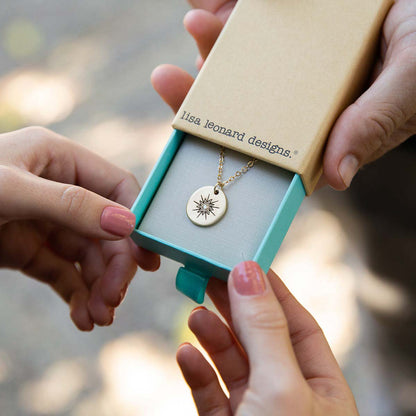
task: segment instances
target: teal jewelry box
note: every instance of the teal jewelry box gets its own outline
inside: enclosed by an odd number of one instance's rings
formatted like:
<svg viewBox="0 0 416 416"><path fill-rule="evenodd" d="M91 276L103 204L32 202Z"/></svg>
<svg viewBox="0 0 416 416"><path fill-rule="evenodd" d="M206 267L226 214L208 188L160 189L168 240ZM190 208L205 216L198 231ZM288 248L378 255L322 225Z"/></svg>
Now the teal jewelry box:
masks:
<svg viewBox="0 0 416 416"><path fill-rule="evenodd" d="M327 138L335 121L342 112L359 94L367 79L384 18L394 0L326 0L299 2L279 0L270 1L239 0L230 18L181 107L173 123L175 130L165 149L133 207L137 222L132 238L138 245L182 263L176 279L177 289L201 304L209 278L213 276L225 280L233 267L243 260L255 260L267 272L306 193L311 194L322 172L322 156ZM222 183L237 172L253 158L259 159L253 168L223 189L228 199L228 209L220 221L209 227L196 226L188 217L189 198L203 186L216 187L221 145L226 148ZM213 195L200 195L202 210Z"/></svg>
<svg viewBox="0 0 416 416"><path fill-rule="evenodd" d="M218 166L219 146L175 129L173 134L143 188L132 209L136 216L137 223L131 238L140 246L182 263L176 278L177 289L197 302L202 303L209 278L214 277L226 280L231 269L240 261L251 260L257 261L264 271L268 270L301 203L305 196L305 191L299 176L275 166L260 161L247 173L225 188L229 203L227 212L222 220L210 227L199 227L191 222L186 214L186 205L191 194L202 185L215 185ZM224 169L225 177L233 173L247 162L248 157L233 151L226 149Z"/></svg>

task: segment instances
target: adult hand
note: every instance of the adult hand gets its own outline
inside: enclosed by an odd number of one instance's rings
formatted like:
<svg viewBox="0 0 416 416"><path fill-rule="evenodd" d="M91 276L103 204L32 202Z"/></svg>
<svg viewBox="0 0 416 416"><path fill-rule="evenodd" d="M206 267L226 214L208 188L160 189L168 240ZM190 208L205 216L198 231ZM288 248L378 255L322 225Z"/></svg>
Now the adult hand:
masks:
<svg viewBox="0 0 416 416"><path fill-rule="evenodd" d="M203 308L198 308L190 315L189 326L214 363L229 392L229 399L223 392L213 369L200 352L190 344L183 344L178 350L177 359L186 381L191 389L200 416L260 415L303 416L315 415L330 416L349 416L358 415L353 396L329 347L321 330L313 318L295 299L277 276L271 270L267 277L255 262L243 262L231 272L228 282L228 297L226 284L214 279L210 282L209 293L217 307L228 323L229 327L215 314Z"/></svg>
<svg viewBox="0 0 416 416"><path fill-rule="evenodd" d="M125 207L130 207L139 191L139 186L133 175L115 166L77 144L42 127L33 127L0 135L0 267L17 269L30 276L50 285L70 306L72 320L78 328L85 331L92 330L95 324L108 325L112 323L115 307L119 305L137 268L137 264L145 270L156 270L159 265L159 256L136 247L128 238L135 225L135 215Z"/></svg>
<svg viewBox="0 0 416 416"><path fill-rule="evenodd" d="M412 0L396 0L385 21L382 34L381 44L368 89L351 105L343 112L333 127L324 156L324 173L323 180L337 190L343 190L350 186L353 178L360 168L377 159L403 142L416 133L416 18L416 2ZM197 62L198 67L201 67L237 1L215 0L189 0L190 5L199 10L193 10L186 15L184 22L188 31L195 39L200 52ZM163 78L178 82L178 88L184 84L189 88L189 76L176 68L165 66L156 70L154 85L161 95L172 94L173 86L167 87ZM178 91L178 96L186 95Z"/></svg>

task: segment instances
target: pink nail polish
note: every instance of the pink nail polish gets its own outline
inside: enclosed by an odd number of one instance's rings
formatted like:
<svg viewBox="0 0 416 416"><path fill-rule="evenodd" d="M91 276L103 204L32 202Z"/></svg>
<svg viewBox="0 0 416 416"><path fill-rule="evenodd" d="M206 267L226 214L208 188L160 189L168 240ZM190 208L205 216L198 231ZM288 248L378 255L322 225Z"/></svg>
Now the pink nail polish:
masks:
<svg viewBox="0 0 416 416"><path fill-rule="evenodd" d="M248 296L259 295L265 292L266 288L264 277L264 273L260 267L256 262L251 261L247 261L237 265L231 272L231 277L232 277L234 286L239 294L244 296Z"/></svg>
<svg viewBox="0 0 416 416"><path fill-rule="evenodd" d="M101 227L103 230L115 235L122 237L126 237L130 235L134 228L136 219L134 214L129 210L116 207L106 207L103 211L101 217Z"/></svg>
<svg viewBox="0 0 416 416"><path fill-rule="evenodd" d="M185 343L180 344L178 348L179 349L185 346L191 346L193 345L188 342L183 342Z"/></svg>
<svg viewBox="0 0 416 416"><path fill-rule="evenodd" d="M203 306L201 306L194 308L191 312L191 314L200 310L204 310L207 311L207 308Z"/></svg>

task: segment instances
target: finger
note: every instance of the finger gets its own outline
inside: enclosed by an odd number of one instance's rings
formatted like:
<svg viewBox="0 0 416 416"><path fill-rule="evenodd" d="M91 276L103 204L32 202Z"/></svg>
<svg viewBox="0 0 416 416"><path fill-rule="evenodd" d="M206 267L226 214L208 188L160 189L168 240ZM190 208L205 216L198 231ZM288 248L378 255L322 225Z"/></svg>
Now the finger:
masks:
<svg viewBox="0 0 416 416"><path fill-rule="evenodd" d="M223 27L221 20L213 14L205 10L192 10L187 13L184 19L184 24L186 29L195 40L201 56L203 60L205 60L213 47Z"/></svg>
<svg viewBox="0 0 416 416"><path fill-rule="evenodd" d="M198 70L199 71L201 70L204 63L204 59L198 54L198 55L195 62L196 67Z"/></svg>
<svg viewBox="0 0 416 416"><path fill-rule="evenodd" d="M176 113L179 109L193 83L194 79L185 71L172 65L162 65L155 68L151 76L151 81L154 88L161 97L172 109Z"/></svg>
<svg viewBox="0 0 416 416"><path fill-rule="evenodd" d="M54 181L78 185L104 197L113 200L126 207L131 207L140 190L139 184L133 174L118 167L73 141L42 127L29 127L6 135L13 143L13 147L9 150L11 159L17 167L23 165L27 170L35 175Z"/></svg>
<svg viewBox="0 0 416 416"><path fill-rule="evenodd" d="M48 244L53 251L61 257L73 263L77 262L80 265L82 277L88 288L91 288L93 284L105 271L105 265L104 258L101 246L97 240L83 237L68 230L63 230L55 229L50 232L48 238Z"/></svg>
<svg viewBox="0 0 416 416"><path fill-rule="evenodd" d="M19 270L24 266L29 263L41 246L45 245L50 228L47 224L39 222L23 221L10 222L1 226L0 239L0 267L4 267Z"/></svg>
<svg viewBox="0 0 416 416"><path fill-rule="evenodd" d="M207 287L206 292L209 296L213 302L217 309L224 318L230 327L232 327L232 322L230 304L227 286L227 282L215 278L211 278L208 283Z"/></svg>
<svg viewBox="0 0 416 416"><path fill-rule="evenodd" d="M337 121L330 135L324 158L324 173L330 185L335 189L342 190L350 186L352 179L362 166L378 158L404 141L416 132L416 126L413 131L402 127L416 114L416 65L412 64L414 60L405 57L404 57L385 67L373 84L358 100L344 111Z"/></svg>
<svg viewBox="0 0 416 416"><path fill-rule="evenodd" d="M55 229L49 233L48 242L53 251L69 261L80 263L83 276L86 283L90 288L96 279L104 273L105 267L101 244L96 240L83 237L68 230L61 230ZM138 265L145 271L156 271L160 266L160 256L147 250L137 246L131 239L128 239L130 250Z"/></svg>
<svg viewBox="0 0 416 416"><path fill-rule="evenodd" d="M105 260L106 260L106 269L103 275L98 278L91 289L91 296L88 305L91 316L98 325L109 325L113 322L114 316L114 308L120 304L126 293L128 286L135 274L137 267L135 260L131 254L128 242L126 240L118 242L109 242L103 243Z"/></svg>
<svg viewBox="0 0 416 416"><path fill-rule="evenodd" d="M123 298L128 286L133 278L137 270L137 265L135 260L131 253L128 239L117 242L102 242L107 268L101 279L101 292L104 300L107 305L118 306Z"/></svg>
<svg viewBox="0 0 416 416"><path fill-rule="evenodd" d="M273 386L279 390L297 393L304 384L304 380L297 362L295 354L291 344L288 325L284 312L275 295L268 280L256 262L249 261L237 265L230 274L228 285L233 323L238 338L248 355L250 364L250 385L264 385Z"/></svg>
<svg viewBox="0 0 416 416"><path fill-rule="evenodd" d="M4 201L7 196L7 203L0 204L0 220L9 221L16 219L35 219L46 220L91 238L116 240L129 235L133 231L135 224L135 215L126 208L81 187L50 181L27 173L18 169L2 166L0 170L0 195Z"/></svg>
<svg viewBox="0 0 416 416"><path fill-rule="evenodd" d="M178 348L177 357L177 361L180 367L184 377L192 392L193 397L198 410L199 416L232 416L227 398L221 388L216 375L210 364L206 361L200 352L190 344L184 344Z"/></svg>
<svg viewBox="0 0 416 416"><path fill-rule="evenodd" d="M247 387L249 372L247 357L227 326L219 319L217 315L203 308L197 308L191 314L189 320L189 327L195 335L203 348L207 351L224 382L230 394L230 399L231 409L235 410L240 402Z"/></svg>
<svg viewBox="0 0 416 416"><path fill-rule="evenodd" d="M103 300L99 283L99 280L97 280L91 289L90 296L88 300L88 310L91 317L94 323L99 326L109 326L113 323L115 315L115 308L113 307L107 306Z"/></svg>
<svg viewBox="0 0 416 416"><path fill-rule="evenodd" d="M49 231L46 243L53 251L61 257L74 263L77 262L81 262L85 258L88 247L92 240L75 233L70 230L55 227L50 230Z"/></svg>
<svg viewBox="0 0 416 416"><path fill-rule="evenodd" d="M87 306L88 296L88 291L79 273L73 264L59 257L51 251L46 246L41 246L29 261L22 268L22 272L42 282L47 284L63 298L70 306L70 312L71 318L77 327L83 331L89 331L93 329L93 323L89 314Z"/></svg>
<svg viewBox="0 0 416 416"><path fill-rule="evenodd" d="M197 9L203 9L215 14L219 17L223 24L226 22L229 16L236 5L237 1L229 0L188 0L193 7Z"/></svg>
<svg viewBox="0 0 416 416"><path fill-rule="evenodd" d="M130 239L128 239L129 246L132 254L135 259L137 264L142 270L147 271L155 271L159 269L161 261L160 260L160 256L143 248L138 246Z"/></svg>
<svg viewBox="0 0 416 416"><path fill-rule="evenodd" d="M277 275L271 269L268 273L268 279L287 319L290 335L291 342L301 370L305 379L314 383L319 387L326 387L322 380L330 380L330 384L337 380L344 384L344 378L337 362L320 327L310 313L297 301Z"/></svg>
<svg viewBox="0 0 416 416"><path fill-rule="evenodd" d="M188 0L189 4L194 8L199 9L204 9L214 13L220 8L224 6L226 4L230 2L229 0Z"/></svg>

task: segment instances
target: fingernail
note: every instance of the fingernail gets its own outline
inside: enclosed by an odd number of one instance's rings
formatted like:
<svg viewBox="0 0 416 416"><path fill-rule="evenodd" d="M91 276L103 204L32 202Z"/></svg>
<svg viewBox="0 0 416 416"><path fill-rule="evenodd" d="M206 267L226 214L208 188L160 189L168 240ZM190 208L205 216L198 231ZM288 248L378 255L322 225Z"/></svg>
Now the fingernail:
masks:
<svg viewBox="0 0 416 416"><path fill-rule="evenodd" d="M246 261L236 266L231 272L231 277L232 277L234 286L239 294L245 296L259 295L265 292L266 288L264 277L264 273L260 267L256 262L250 261Z"/></svg>
<svg viewBox="0 0 416 416"><path fill-rule="evenodd" d="M344 157L339 165L338 170L341 177L346 187L350 186L353 179L359 169L359 163L358 159L354 156L350 154Z"/></svg>
<svg viewBox="0 0 416 416"><path fill-rule="evenodd" d="M136 219L134 214L129 210L116 207L106 207L103 211L101 217L101 226L103 230L115 235L122 237L126 237L130 235L134 228Z"/></svg>
<svg viewBox="0 0 416 416"><path fill-rule="evenodd" d="M115 309L113 308L109 310L110 315L110 319L107 324L107 326L109 326L113 324L115 317Z"/></svg>
<svg viewBox="0 0 416 416"><path fill-rule="evenodd" d="M128 284L127 284L121 289L120 293L119 302L118 301L119 305L123 300L126 294L128 288Z"/></svg>
<svg viewBox="0 0 416 416"><path fill-rule="evenodd" d="M191 312L191 314L197 311L202 310L207 310L207 308L203 306L201 306L194 308Z"/></svg>

